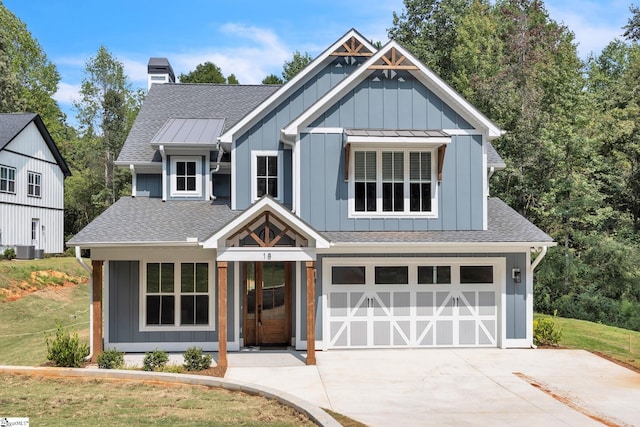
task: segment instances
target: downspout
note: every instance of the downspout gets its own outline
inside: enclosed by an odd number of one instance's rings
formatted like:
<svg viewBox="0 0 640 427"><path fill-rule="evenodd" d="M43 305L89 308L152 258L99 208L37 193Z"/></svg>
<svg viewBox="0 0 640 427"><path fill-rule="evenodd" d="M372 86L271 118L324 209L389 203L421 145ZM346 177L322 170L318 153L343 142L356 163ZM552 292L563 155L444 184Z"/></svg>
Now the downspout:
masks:
<svg viewBox="0 0 640 427"><path fill-rule="evenodd" d="M166 171L167 167L166 162L166 155L164 147L165 146L160 144L159 149L162 159L162 201L165 202L166 200Z"/></svg>
<svg viewBox="0 0 640 427"><path fill-rule="evenodd" d="M210 186L211 190L210 196L211 200L216 200L216 196L214 195L213 174L218 172L220 168L220 164L223 154L223 150L222 146L219 142L218 145L218 154L216 162L216 168L210 171L211 188Z"/></svg>
<svg viewBox="0 0 640 427"><path fill-rule="evenodd" d="M137 193L137 177L134 164L130 164L130 169L132 176L132 189L131 194L132 192L132 197L136 197Z"/></svg>
<svg viewBox="0 0 640 427"><path fill-rule="evenodd" d="M89 310L90 318L90 324L89 333L90 331L89 344L90 350L89 355L84 360L91 360L93 355L93 325L94 321L93 314L93 272L92 268L87 265L81 257L81 253L80 246L75 246L75 257L78 262L89 274L89 292L90 306Z"/></svg>
<svg viewBox="0 0 640 427"><path fill-rule="evenodd" d="M285 145L291 147L292 157L292 204L292 213L296 213L296 206L297 198L296 196L298 188L297 187L297 160L297 151L300 147L295 143L293 143L287 139L281 130L281 142Z"/></svg>
<svg viewBox="0 0 640 427"><path fill-rule="evenodd" d="M542 250L541 252L531 264L530 266L532 281L533 279L533 274L535 269L542 260L546 255L547 253L548 248L545 244L545 246L542 246ZM536 349L537 347L532 341L531 344L531 348Z"/></svg>

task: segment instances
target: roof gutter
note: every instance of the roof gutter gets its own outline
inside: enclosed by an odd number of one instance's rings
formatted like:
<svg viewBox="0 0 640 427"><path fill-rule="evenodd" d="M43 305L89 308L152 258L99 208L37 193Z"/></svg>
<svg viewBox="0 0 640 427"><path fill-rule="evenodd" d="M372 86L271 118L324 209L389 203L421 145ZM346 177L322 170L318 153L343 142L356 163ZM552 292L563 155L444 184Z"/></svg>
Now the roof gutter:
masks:
<svg viewBox="0 0 640 427"><path fill-rule="evenodd" d="M90 322L89 333L90 331L89 343L90 349L89 354L84 360L91 360L93 356L93 349L92 345L93 341L93 332L94 330L93 325L94 321L93 310L93 272L92 268L87 265L81 257L81 250L80 246L75 246L75 257L78 262L89 274L89 293L90 309L89 307Z"/></svg>

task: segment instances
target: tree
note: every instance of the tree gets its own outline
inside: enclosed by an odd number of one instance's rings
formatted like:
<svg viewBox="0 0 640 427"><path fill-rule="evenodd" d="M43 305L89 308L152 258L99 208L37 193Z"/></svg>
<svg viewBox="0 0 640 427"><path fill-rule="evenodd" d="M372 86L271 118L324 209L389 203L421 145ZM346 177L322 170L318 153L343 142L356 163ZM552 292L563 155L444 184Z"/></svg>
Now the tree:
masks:
<svg viewBox="0 0 640 427"><path fill-rule="evenodd" d="M203 83L226 84L240 84L234 74L229 75L229 77L225 78L220 68L211 62L208 61L197 65L196 69L186 74L180 74L179 79L180 83Z"/></svg>
<svg viewBox="0 0 640 427"><path fill-rule="evenodd" d="M122 192L125 179L117 179L117 175L128 175L125 171L115 172L114 161L120 151L137 112L142 98L140 94L133 91L124 70L123 64L110 53L104 46L100 46L96 55L87 61L85 72L80 91L81 98L73 104L76 109L83 144L92 149L86 151L87 156L94 156L101 151L104 186L100 197L105 207L113 203Z"/></svg>
<svg viewBox="0 0 640 427"><path fill-rule="evenodd" d="M24 105L20 97L20 88L16 76L11 69L10 62L10 57L7 51L7 43L5 31L0 28L0 92L2 95L0 98L0 113L19 112L24 110Z"/></svg>
<svg viewBox="0 0 640 427"><path fill-rule="evenodd" d="M310 63L312 62L313 58L306 52L303 54L296 50L293 54L292 60L284 62L283 67L282 75L284 82L291 80L295 75Z"/></svg>
<svg viewBox="0 0 640 427"><path fill-rule="evenodd" d="M632 14L632 17L628 19L628 23L622 28L625 29L624 37L631 41L635 41L636 42L640 41L640 8L632 4L629 8Z"/></svg>
<svg viewBox="0 0 640 427"><path fill-rule="evenodd" d="M26 25L0 2L0 32L4 33L5 43L3 50L8 57L10 73L14 76L8 79L16 78L19 88L18 103L14 102L13 111L25 111L37 113L41 116L51 135L58 142L63 142L68 134L68 127L65 122L66 118L53 97L58 88L60 76L55 66L47 57L37 40L33 38ZM5 78L9 75L2 71L1 75ZM3 91L3 99L6 93Z"/></svg>
<svg viewBox="0 0 640 427"><path fill-rule="evenodd" d="M451 83L455 68L451 55L456 43L456 33L460 22L470 11L471 0L404 0L404 11L399 15L394 11L393 16L393 25L388 31L389 37L401 43L446 81Z"/></svg>
<svg viewBox="0 0 640 427"><path fill-rule="evenodd" d="M285 82L282 79L274 74L270 74L263 79L261 83L265 85L281 85Z"/></svg>

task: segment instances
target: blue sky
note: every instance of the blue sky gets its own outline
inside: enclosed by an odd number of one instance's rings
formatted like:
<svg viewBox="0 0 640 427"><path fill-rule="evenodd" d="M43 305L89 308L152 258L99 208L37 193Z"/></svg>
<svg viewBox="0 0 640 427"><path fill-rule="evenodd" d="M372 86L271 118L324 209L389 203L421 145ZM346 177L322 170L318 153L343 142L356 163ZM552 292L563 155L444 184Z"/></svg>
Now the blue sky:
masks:
<svg viewBox="0 0 640 427"><path fill-rule="evenodd" d="M86 0L4 0L3 4L22 20L41 45L51 61L57 66L62 78L56 98L73 124L75 114L70 103L76 98L86 60L95 54L102 43L125 65L125 70L134 87L146 88L146 65L150 56L168 57L176 74L189 72L199 63L211 61L220 67L225 75L234 73L242 84L255 84L271 73L279 75L284 61L290 59L294 49L316 55L353 27L372 40L386 41L386 29L392 25L392 11L402 12L403 0L332 0L264 1L234 0L230 1L190 0L186 2L158 0L111 0L107 2ZM598 52L610 41L622 34L621 28L630 16L629 7L632 0L549 0L544 3L552 18L567 25L575 33L581 57L586 58L590 52Z"/></svg>

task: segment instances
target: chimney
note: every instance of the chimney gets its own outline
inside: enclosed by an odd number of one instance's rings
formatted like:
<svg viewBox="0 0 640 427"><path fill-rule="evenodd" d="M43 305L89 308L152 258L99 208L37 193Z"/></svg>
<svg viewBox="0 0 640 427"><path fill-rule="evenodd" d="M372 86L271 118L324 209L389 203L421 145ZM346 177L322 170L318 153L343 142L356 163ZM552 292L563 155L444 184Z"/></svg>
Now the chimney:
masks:
<svg viewBox="0 0 640 427"><path fill-rule="evenodd" d="M153 57L149 59L148 66L148 90L150 89L152 84L156 83L160 84L169 83L175 83L175 75L173 70L167 58L157 58Z"/></svg>

